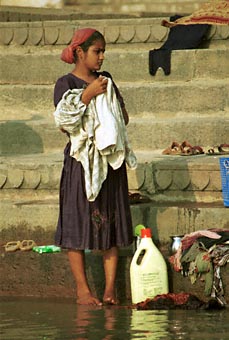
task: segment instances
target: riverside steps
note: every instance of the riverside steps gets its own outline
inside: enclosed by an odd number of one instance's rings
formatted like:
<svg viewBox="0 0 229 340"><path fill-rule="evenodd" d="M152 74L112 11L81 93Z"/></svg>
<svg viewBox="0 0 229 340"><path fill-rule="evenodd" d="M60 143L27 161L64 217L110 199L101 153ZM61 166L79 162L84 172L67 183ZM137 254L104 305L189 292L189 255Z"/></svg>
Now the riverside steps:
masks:
<svg viewBox="0 0 229 340"><path fill-rule="evenodd" d="M160 11L160 13L164 13L181 12L191 13L199 8L201 4L205 2L204 0L191 1L189 0L177 0L179 1L169 0L162 1L154 0L145 0L141 1L137 0L119 0L115 1L109 0L100 0L96 1L90 0L66 0L65 3L66 7L76 9L82 10L87 13L114 13L118 11L120 13L142 13L142 14L150 12L156 14Z"/></svg>
<svg viewBox="0 0 229 340"><path fill-rule="evenodd" d="M220 156L199 155L195 156L174 156L162 155L162 151L176 141L180 143L187 139L192 145L201 145L205 152L212 146L229 142L229 109L228 104L229 82L229 26L211 26L203 45L200 49L172 51L171 74L166 77L160 69L154 77L149 74L148 63L149 50L160 47L167 38L169 30L160 25L161 21L176 13L168 7L159 14L119 13L87 14L75 11L70 5L62 10L0 7L0 142L1 146L0 163L0 223L1 245L13 240L33 239L38 245L52 244L58 215L58 190L63 158L63 149L68 139L55 127L53 116L53 90L56 79L71 70L72 66L60 61L60 52L70 42L74 29L84 27L94 27L104 33L107 43L103 69L111 73L125 100L130 119L128 135L140 163L135 171L128 170L129 189L131 193L138 193L145 197L141 202L130 201L134 228L136 224L144 224L152 229L154 240L166 256L169 254L170 236L210 228L229 228L229 209L223 205L219 160ZM74 283L69 270L65 253L40 255L26 252L5 253L1 246L3 274L7 273L8 279L4 280L5 275L1 275L2 294L49 296L74 296ZM118 279L119 290L125 299L130 299L129 274L129 265L134 248L121 251ZM87 270L94 289L102 287L101 257L87 254ZM170 279L172 292L182 291L202 293L201 283L194 286L178 273L172 273ZM225 282L229 285L225 270ZM93 262L97 263L95 270Z"/></svg>

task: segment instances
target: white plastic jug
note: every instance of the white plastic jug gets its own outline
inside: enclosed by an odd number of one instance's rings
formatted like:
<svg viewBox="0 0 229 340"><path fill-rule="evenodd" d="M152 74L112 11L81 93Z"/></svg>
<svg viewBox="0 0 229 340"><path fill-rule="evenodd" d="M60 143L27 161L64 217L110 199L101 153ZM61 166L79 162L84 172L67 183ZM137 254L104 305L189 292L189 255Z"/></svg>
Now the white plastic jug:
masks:
<svg viewBox="0 0 229 340"><path fill-rule="evenodd" d="M162 294L168 294L168 279L167 266L165 261L162 255L158 249L152 241L151 228L141 229L141 240L140 244L135 253L131 262L130 269L130 276L131 290L132 302L135 304L144 301L148 298L153 298L157 295Z"/></svg>

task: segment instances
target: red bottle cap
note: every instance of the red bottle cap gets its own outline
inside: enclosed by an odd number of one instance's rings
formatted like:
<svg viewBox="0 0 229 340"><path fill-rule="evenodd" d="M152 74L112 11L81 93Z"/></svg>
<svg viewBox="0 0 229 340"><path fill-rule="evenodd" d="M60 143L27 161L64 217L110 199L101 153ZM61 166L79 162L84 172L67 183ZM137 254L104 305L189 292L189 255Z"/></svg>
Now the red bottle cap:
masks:
<svg viewBox="0 0 229 340"><path fill-rule="evenodd" d="M151 230L150 228L144 228L146 229L141 229L141 238L151 238L152 237Z"/></svg>

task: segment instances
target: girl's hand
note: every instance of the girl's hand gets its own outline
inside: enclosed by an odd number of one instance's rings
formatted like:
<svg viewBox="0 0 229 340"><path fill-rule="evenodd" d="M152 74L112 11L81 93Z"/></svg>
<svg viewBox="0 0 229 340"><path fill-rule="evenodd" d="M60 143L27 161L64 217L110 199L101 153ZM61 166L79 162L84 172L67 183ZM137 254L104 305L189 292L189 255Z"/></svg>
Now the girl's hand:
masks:
<svg viewBox="0 0 229 340"><path fill-rule="evenodd" d="M92 83L88 85L87 89L89 90L94 94L93 97L106 92L107 88L108 79L106 78L101 75L96 79L92 82Z"/></svg>
<svg viewBox="0 0 229 340"><path fill-rule="evenodd" d="M89 104L91 99L96 96L98 95L106 92L107 88L108 79L100 75L100 76L87 86L82 95L82 101L87 105Z"/></svg>

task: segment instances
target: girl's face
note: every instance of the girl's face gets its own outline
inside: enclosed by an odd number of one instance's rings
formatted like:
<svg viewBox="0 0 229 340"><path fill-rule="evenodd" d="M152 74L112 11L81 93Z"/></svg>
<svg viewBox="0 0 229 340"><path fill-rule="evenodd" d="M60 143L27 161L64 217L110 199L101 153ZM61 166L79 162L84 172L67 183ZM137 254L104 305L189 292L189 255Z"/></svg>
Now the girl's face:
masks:
<svg viewBox="0 0 229 340"><path fill-rule="evenodd" d="M103 63L105 50L105 42L102 40L96 40L93 45L91 45L87 51L88 52L84 52L84 58L83 60L86 67L91 71L95 71L100 70L101 67Z"/></svg>

